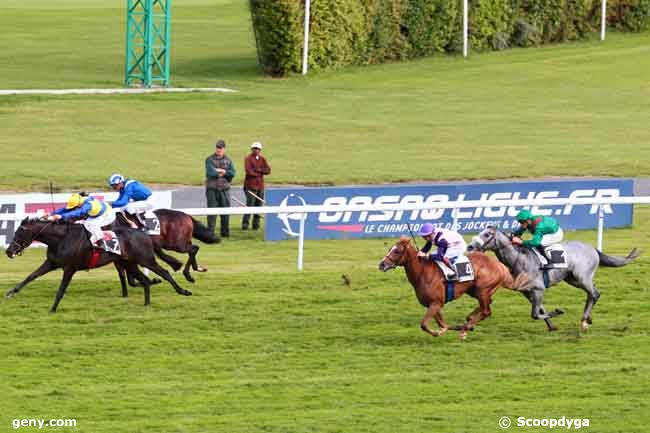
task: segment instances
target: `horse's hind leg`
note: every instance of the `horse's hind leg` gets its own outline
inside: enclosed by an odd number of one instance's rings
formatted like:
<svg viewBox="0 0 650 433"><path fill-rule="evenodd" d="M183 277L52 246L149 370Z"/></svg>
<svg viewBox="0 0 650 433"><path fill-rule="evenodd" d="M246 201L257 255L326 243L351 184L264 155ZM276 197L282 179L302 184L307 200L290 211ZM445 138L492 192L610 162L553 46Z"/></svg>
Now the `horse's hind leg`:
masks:
<svg viewBox="0 0 650 433"><path fill-rule="evenodd" d="M178 271L183 265L181 262L174 257L165 253L161 248L157 247L154 250L156 255L162 260L170 266L174 271Z"/></svg>
<svg viewBox="0 0 650 433"><path fill-rule="evenodd" d="M136 278L142 285L144 289L144 306L150 305L150 281L148 277L144 275L144 273L139 269L137 265L131 264L128 268L129 274Z"/></svg>
<svg viewBox="0 0 650 433"><path fill-rule="evenodd" d="M192 259L190 254L184 267L183 274L187 281L193 283L195 282L195 280L191 275L190 271L190 267L192 263Z"/></svg>
<svg viewBox="0 0 650 433"><path fill-rule="evenodd" d="M491 315L491 310L490 305L492 301L491 299L491 295L486 294L479 297L479 306L473 310L469 317L469 318L460 334L461 341L464 341L467 335L467 332L473 329L478 323ZM494 290L490 291L493 292Z"/></svg>
<svg viewBox="0 0 650 433"><path fill-rule="evenodd" d="M151 262L147 263L141 263L141 265L149 269L170 283L177 293L183 295L188 296L192 295L192 292L181 288L171 276L168 271L161 267L152 257Z"/></svg>
<svg viewBox="0 0 650 433"><path fill-rule="evenodd" d="M191 244L189 253L192 264L192 268L194 271L201 272L207 272L207 269L202 267L198 265L197 258L196 258L199 250L199 246Z"/></svg>
<svg viewBox="0 0 650 433"><path fill-rule="evenodd" d="M573 276L566 279L566 282L585 291L587 297L586 298L585 305L581 321L581 328L584 330L588 329L592 322L592 318L591 314L593 308L599 299L600 295L593 282L593 275L591 278L587 277L577 277Z"/></svg>
<svg viewBox="0 0 650 433"><path fill-rule="evenodd" d="M50 313L55 313L57 309L59 304L62 299L69 284L72 278L76 271L73 267L65 267L64 270L62 279L59 288L55 297L55 300L50 310Z"/></svg>

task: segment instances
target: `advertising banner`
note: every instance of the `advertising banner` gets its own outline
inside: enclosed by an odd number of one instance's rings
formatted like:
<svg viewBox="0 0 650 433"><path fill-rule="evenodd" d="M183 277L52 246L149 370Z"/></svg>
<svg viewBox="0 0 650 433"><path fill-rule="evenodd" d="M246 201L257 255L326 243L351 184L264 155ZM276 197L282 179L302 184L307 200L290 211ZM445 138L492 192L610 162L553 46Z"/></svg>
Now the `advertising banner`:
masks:
<svg viewBox="0 0 650 433"><path fill-rule="evenodd" d="M509 182L396 185L357 187L272 188L266 191L267 206L331 205L421 204L476 200L501 200L571 198L607 198L633 195L633 179L603 179L599 180L575 180L540 182ZM402 211L323 212L309 214L305 222L305 239L341 239L371 237L395 237L409 233L409 227L415 233L423 223L429 222L439 227L450 228L465 233L476 233L491 224L505 230L511 230L519 226L514 218L520 208L505 205L497 208L473 208ZM533 214L556 217L565 230L589 229L597 227L597 205L532 207ZM265 239L273 241L286 239L299 234L300 214L283 213L276 215L266 215ZM619 227L632 225L633 205L605 206L605 227ZM452 227L455 218L457 224Z"/></svg>
<svg viewBox="0 0 650 433"><path fill-rule="evenodd" d="M71 193L53 194L53 195L42 193L25 193L27 194L0 195L0 246L6 248L13 238L13 234L20 224L20 222L6 217L18 214L45 212L50 212L54 209L64 207ZM156 208L171 208L171 191L153 191L152 198ZM119 193L113 192L99 192L90 194L100 199L106 200L110 202L117 199Z"/></svg>

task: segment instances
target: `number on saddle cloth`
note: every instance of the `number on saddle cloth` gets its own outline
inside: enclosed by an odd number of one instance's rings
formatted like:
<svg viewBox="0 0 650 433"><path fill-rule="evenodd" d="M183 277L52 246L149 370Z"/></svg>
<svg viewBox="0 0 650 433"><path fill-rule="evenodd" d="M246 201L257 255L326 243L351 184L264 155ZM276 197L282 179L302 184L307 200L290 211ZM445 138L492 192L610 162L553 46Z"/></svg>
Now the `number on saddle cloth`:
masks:
<svg viewBox="0 0 650 433"><path fill-rule="evenodd" d="M145 227L147 234L152 235L160 235L160 222L158 218L155 213L151 211L147 211L144 216L145 223Z"/></svg>
<svg viewBox="0 0 650 433"><path fill-rule="evenodd" d="M450 260L452 266L455 272L454 281L461 282L472 281L474 278L474 272L472 264L466 256L462 255ZM451 275L449 267L445 263L441 261L434 261L442 271L445 278L448 282Z"/></svg>
<svg viewBox="0 0 650 433"><path fill-rule="evenodd" d="M112 231L103 231L103 237L102 248L107 251L114 254L121 255L121 249L119 241L116 234Z"/></svg>

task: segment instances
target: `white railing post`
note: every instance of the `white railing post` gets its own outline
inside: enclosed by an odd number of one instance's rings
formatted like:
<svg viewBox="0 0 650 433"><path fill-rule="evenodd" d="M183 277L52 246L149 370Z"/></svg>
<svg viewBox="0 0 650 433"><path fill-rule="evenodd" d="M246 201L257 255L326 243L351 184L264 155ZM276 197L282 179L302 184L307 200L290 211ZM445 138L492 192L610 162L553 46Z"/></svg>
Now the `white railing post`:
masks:
<svg viewBox="0 0 650 433"><path fill-rule="evenodd" d="M298 262L297 264L299 272L303 270L304 247L305 225L306 214L300 214L300 220L298 244Z"/></svg>
<svg viewBox="0 0 650 433"><path fill-rule="evenodd" d="M308 71L308 54L309 50L310 16L310 6L311 0L305 0L305 7L304 30L304 42L303 51L302 74L306 75Z"/></svg>
<svg viewBox="0 0 650 433"><path fill-rule="evenodd" d="M598 226L597 245L597 249L602 252L603 248L603 243L604 221L604 206L599 204L598 209Z"/></svg>
<svg viewBox="0 0 650 433"><path fill-rule="evenodd" d="M606 31L607 13L607 1L605 0L601 0L601 38L600 36L601 42L605 40Z"/></svg>
<svg viewBox="0 0 650 433"><path fill-rule="evenodd" d="M466 57L468 56L468 0L463 0L463 56Z"/></svg>

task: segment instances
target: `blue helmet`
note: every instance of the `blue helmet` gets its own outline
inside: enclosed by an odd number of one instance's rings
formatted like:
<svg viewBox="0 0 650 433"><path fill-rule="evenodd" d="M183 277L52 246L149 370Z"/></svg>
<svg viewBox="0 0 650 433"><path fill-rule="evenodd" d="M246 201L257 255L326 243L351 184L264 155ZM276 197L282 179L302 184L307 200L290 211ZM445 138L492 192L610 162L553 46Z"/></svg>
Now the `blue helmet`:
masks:
<svg viewBox="0 0 650 433"><path fill-rule="evenodd" d="M419 235L421 236L425 236L433 234L434 228L433 224L429 223L426 223L422 225L419 231Z"/></svg>
<svg viewBox="0 0 650 433"><path fill-rule="evenodd" d="M115 185L116 185L125 181L125 177L120 174L116 173L110 176L108 182L110 186Z"/></svg>

